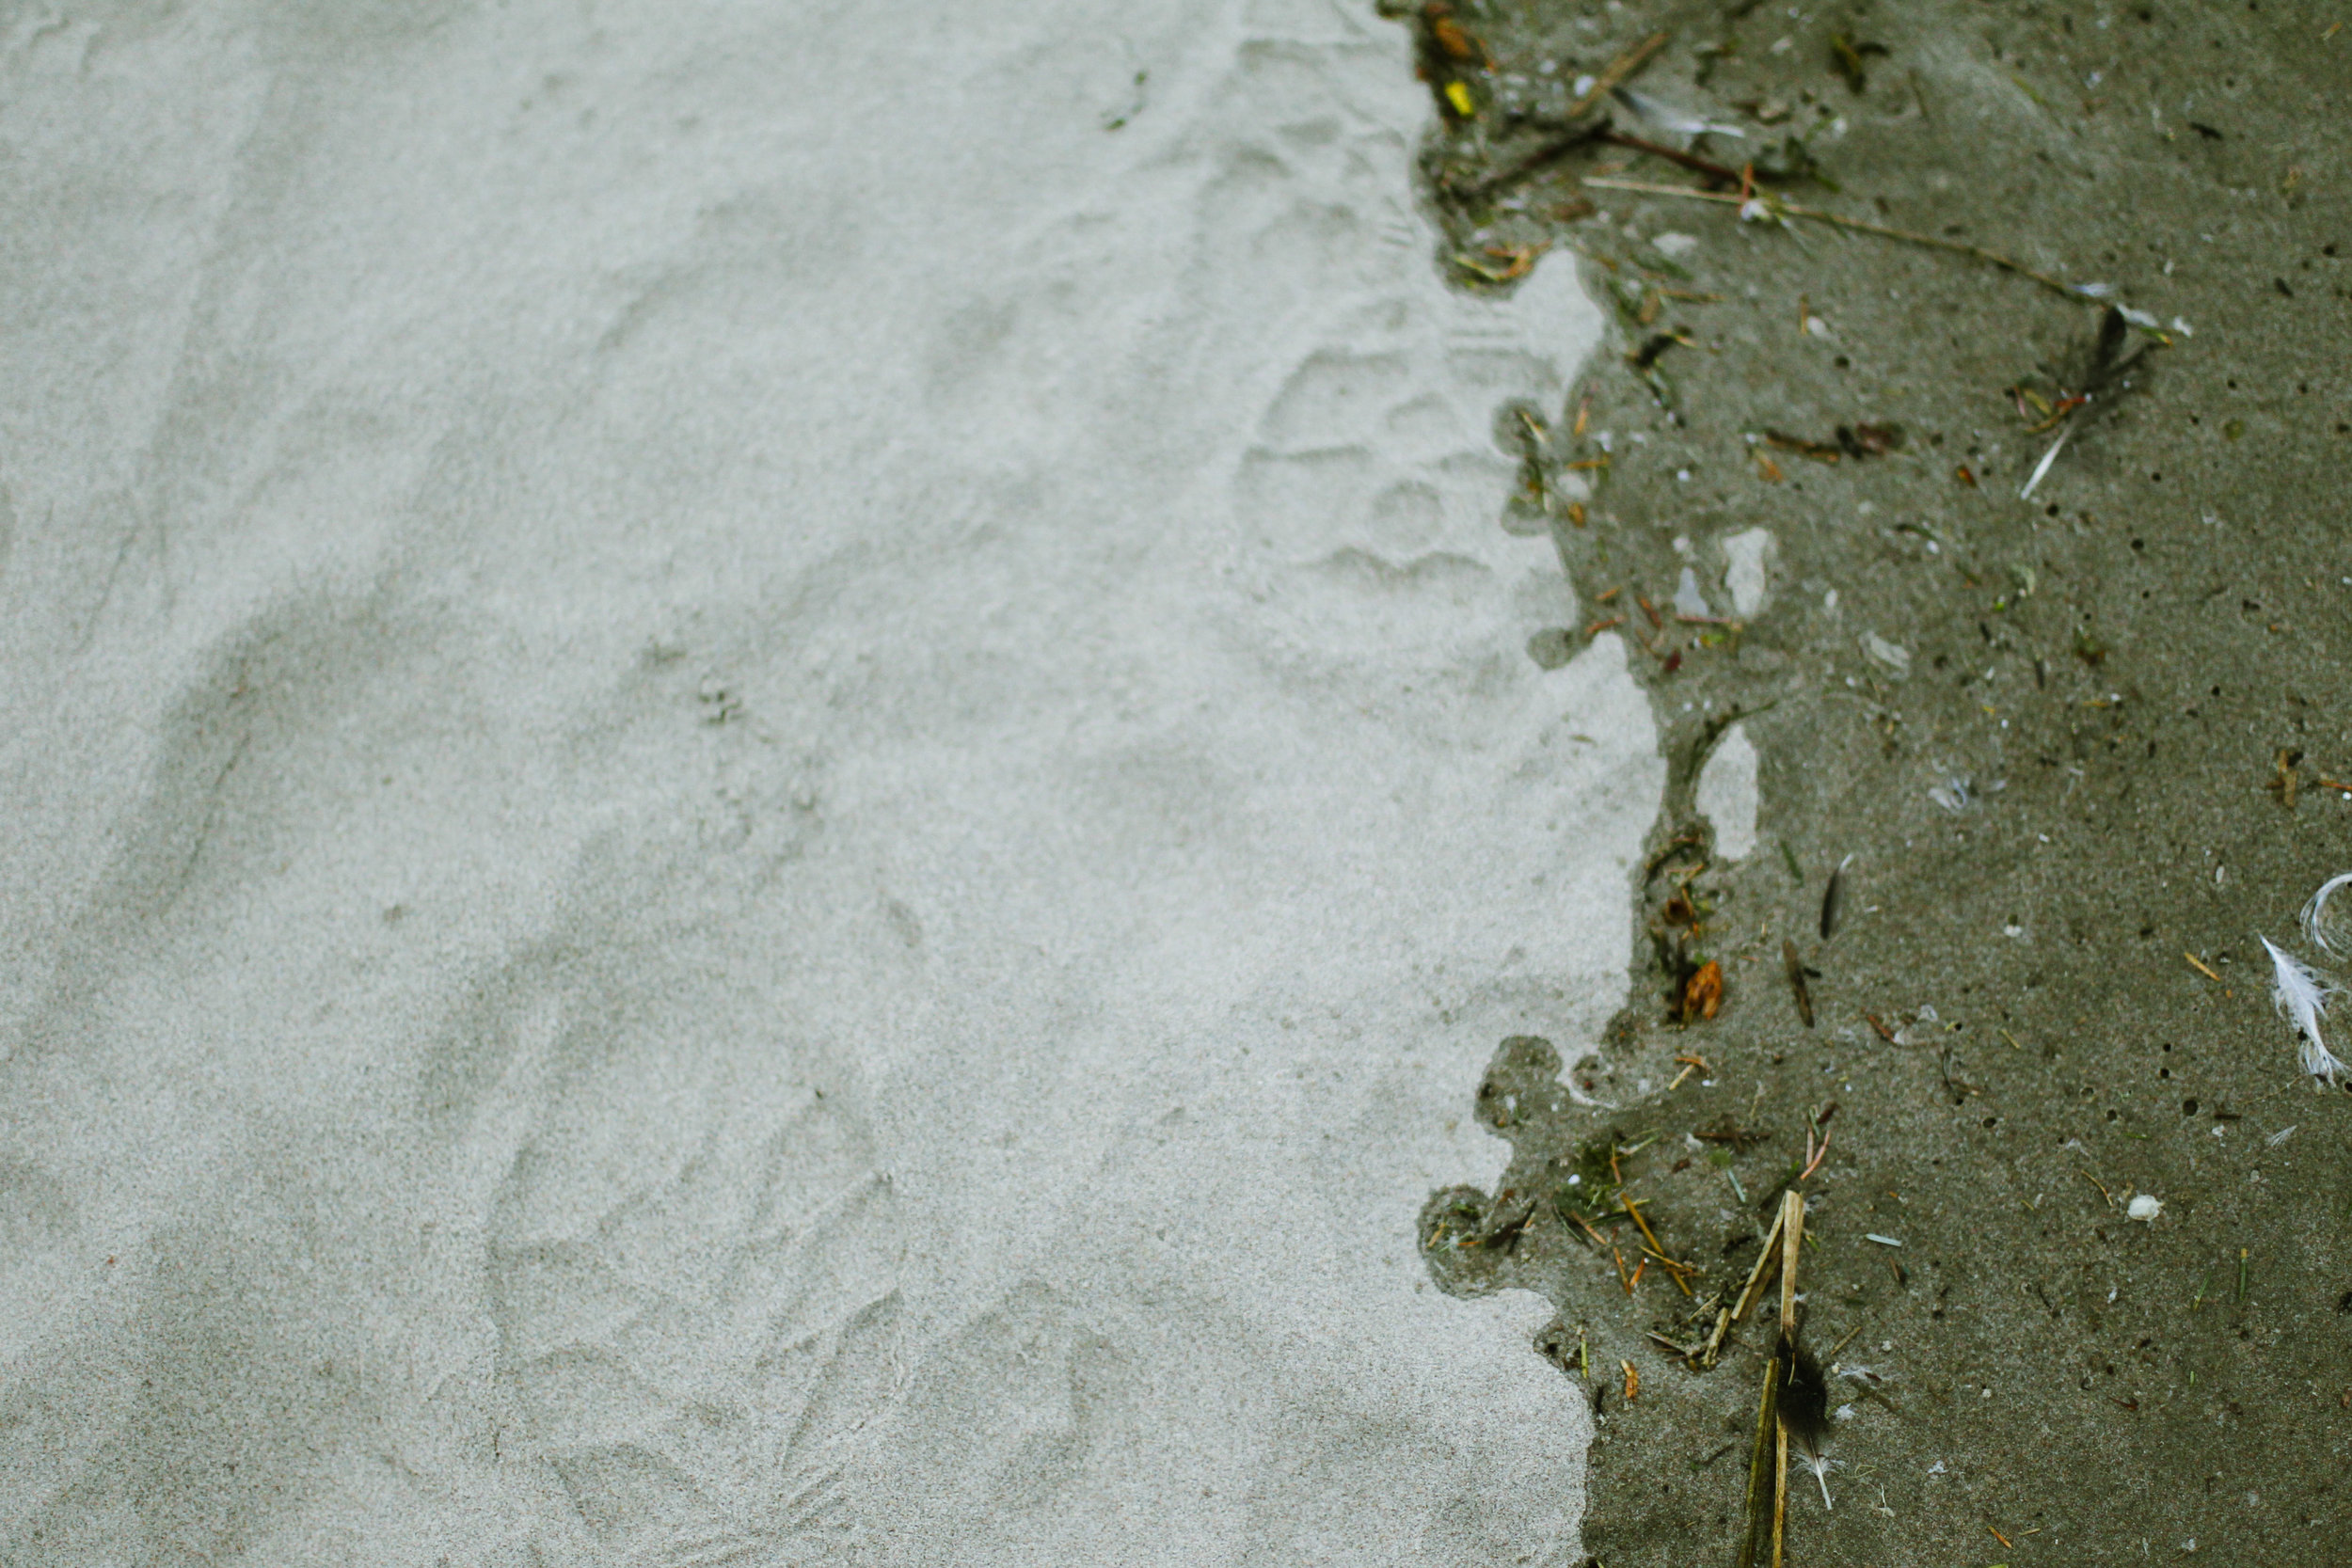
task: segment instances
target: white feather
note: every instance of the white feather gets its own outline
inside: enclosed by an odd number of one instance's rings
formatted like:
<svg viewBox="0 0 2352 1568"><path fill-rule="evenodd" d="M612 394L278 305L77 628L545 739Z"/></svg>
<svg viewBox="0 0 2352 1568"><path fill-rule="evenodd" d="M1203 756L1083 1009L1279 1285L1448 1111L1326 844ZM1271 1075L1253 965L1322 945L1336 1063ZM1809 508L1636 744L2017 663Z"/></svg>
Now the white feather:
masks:
<svg viewBox="0 0 2352 1568"><path fill-rule="evenodd" d="M1690 137L1711 134L1744 139L1744 130L1731 125L1712 122L1657 98L1631 88L1621 87L1613 89L1613 96L1642 118L1665 130Z"/></svg>
<svg viewBox="0 0 2352 1568"><path fill-rule="evenodd" d="M2332 877L2323 883L2303 909L2300 918L2303 931L2310 942L2323 951L2335 955L2341 951L2328 939L2323 923L2325 909L2328 898L2337 891L2352 884L2352 872Z"/></svg>
<svg viewBox="0 0 2352 1568"><path fill-rule="evenodd" d="M2061 432L2038 463L2020 493L2019 499L2029 499L2065 445L2072 434L2074 426L2070 423Z"/></svg>
<svg viewBox="0 0 2352 1568"><path fill-rule="evenodd" d="M2326 1048L2318 1021L2326 1015L2330 998L2343 994L2342 989L2265 938L2263 943L2274 963L2273 1005L2280 1017L2294 1023L2301 1038L2301 1065L2306 1072L2330 1085L2349 1069Z"/></svg>
<svg viewBox="0 0 2352 1568"><path fill-rule="evenodd" d="M1841 1462L1832 1460L1824 1455L1815 1454L1803 1457L1802 1461L1816 1475L1824 1501L1825 1510L1835 1511L1826 1484L1826 1474L1831 1467L1842 1467Z"/></svg>

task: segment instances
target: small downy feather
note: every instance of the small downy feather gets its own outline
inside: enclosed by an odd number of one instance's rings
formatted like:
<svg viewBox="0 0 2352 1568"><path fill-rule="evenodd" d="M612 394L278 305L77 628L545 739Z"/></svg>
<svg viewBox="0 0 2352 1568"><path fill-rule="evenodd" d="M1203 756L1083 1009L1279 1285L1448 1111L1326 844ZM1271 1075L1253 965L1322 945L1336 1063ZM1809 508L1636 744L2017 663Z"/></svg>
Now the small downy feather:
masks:
<svg viewBox="0 0 2352 1568"><path fill-rule="evenodd" d="M1621 86L1613 89L1613 96L1641 118L1659 127L1681 135L1694 137L1710 134L1744 139L1744 130L1733 125L1713 122L1650 95Z"/></svg>
<svg viewBox="0 0 2352 1568"><path fill-rule="evenodd" d="M2020 500L2029 499L2069 440L2074 427L2070 424L2061 431L2038 463L2019 493Z"/></svg>
<svg viewBox="0 0 2352 1568"><path fill-rule="evenodd" d="M1833 1508L1825 1477L1833 1463L1825 1452L1830 1431L1826 1381L1817 1361L1800 1346L1786 1343L1779 1353L1782 1368L1777 1405L1779 1418L1790 1442L1818 1479L1826 1510Z"/></svg>
<svg viewBox="0 0 2352 1568"><path fill-rule="evenodd" d="M2328 901L2334 893L2352 884L2352 872L2333 876L2323 883L2303 909L2300 918L2302 928L2308 940L2322 951L2331 954L2340 954L2341 950L2329 941L2324 922L2325 911Z"/></svg>
<svg viewBox="0 0 2352 1568"><path fill-rule="evenodd" d="M2280 1016L2293 1023L2301 1037L2301 1064L2305 1072L2331 1086L2348 1069L2326 1048L2318 1021L2327 1014L2330 997L2343 994L2342 990L2264 937L2263 942L2274 964L2273 1003Z"/></svg>

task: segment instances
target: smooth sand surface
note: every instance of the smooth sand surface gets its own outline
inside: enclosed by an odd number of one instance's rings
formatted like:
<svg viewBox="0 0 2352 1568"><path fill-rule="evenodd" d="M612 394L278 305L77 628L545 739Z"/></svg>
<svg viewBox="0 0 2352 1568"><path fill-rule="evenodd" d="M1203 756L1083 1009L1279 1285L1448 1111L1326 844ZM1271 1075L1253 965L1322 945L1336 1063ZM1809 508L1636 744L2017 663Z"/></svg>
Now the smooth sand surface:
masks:
<svg viewBox="0 0 2352 1568"><path fill-rule="evenodd" d="M824 8L520 4L102 5L10 22L5 40L0 632L5 973L0 974L0 1555L11 1563L1559 1562L1575 1550L1590 1419L1577 1388L1529 1349L1538 1298L1448 1299L1426 1282L1413 1227L1434 1187L1496 1179L1507 1151L1467 1115L1498 1037L1542 1032L1575 1057L1623 996L1629 865L1663 787L1650 715L1613 637L1547 673L1524 644L1578 611L1549 540L1502 528L1516 466L1494 438L1507 399L1557 404L1601 325L1561 260L1500 305L1449 295L1410 198L1409 150L1428 109L1401 28L1309 1Z"/></svg>

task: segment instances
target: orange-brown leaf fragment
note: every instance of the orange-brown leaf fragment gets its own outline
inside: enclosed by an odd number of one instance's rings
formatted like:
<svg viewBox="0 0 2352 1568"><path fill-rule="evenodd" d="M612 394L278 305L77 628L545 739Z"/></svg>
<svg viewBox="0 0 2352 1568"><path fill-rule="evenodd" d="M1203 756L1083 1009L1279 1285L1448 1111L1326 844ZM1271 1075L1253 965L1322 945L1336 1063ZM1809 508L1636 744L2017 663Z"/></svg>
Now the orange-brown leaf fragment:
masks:
<svg viewBox="0 0 2352 1568"><path fill-rule="evenodd" d="M1683 1000L1683 1016L1686 1021L1694 1018L1712 1020L1719 1012L1723 992L1723 974L1718 961L1711 959L1691 975L1686 983Z"/></svg>
<svg viewBox="0 0 2352 1568"><path fill-rule="evenodd" d="M1489 246L1485 253L1496 265L1493 276L1497 281L1514 280L1526 275L1533 267L1540 252L1540 247L1523 245L1510 247Z"/></svg>
<svg viewBox="0 0 2352 1568"><path fill-rule="evenodd" d="M1454 20L1451 7L1440 0L1433 0L1422 10L1432 43L1449 59L1459 62L1474 62L1483 66L1489 63L1484 46Z"/></svg>

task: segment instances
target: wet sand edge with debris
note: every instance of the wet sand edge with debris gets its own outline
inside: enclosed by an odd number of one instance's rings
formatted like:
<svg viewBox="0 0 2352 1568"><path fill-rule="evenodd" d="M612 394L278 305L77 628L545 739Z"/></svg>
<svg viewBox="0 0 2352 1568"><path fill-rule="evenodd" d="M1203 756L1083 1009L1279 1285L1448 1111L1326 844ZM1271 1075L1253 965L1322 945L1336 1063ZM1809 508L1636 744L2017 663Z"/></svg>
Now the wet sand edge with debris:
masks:
<svg viewBox="0 0 2352 1568"><path fill-rule="evenodd" d="M1516 1155L1497 1188L1435 1193L1423 1217L1424 1260L1451 1290L1541 1289L1562 1310L1541 1341L1600 1412L1584 1544L1608 1568L1736 1559L1759 1376L1777 1331L1769 1295L1708 1370L1691 1365L1753 1267L1781 1190L1806 1195L1803 1336L1831 1365L1830 1495L1788 1499L1791 1562L2131 1561L2203 1550L2280 1564L2334 1562L2348 1512L2342 1463L2352 1400L2352 1098L2315 1087L2273 1002L2265 937L2315 962L2296 915L2321 879L2352 864L2352 755L2344 640L2352 592L2338 496L2352 405L2339 355L2352 287L2352 213L2337 182L2352 40L2311 12L1862 6L1820 14L1658 5L1537 16L1468 4L1411 15L1437 118L1422 167L1458 284L1499 289L1545 248L1568 247L1616 314L1616 352L1527 443L1522 506L1548 518L1582 595L1578 620L1529 647L1540 661L1605 636L1627 639L1664 732L1670 784L1649 847L1630 998L1599 1053L1561 1067L1574 1041L1505 1040L1472 1102ZM1754 795L1708 779L1743 750ZM1634 96L1593 95L1615 60Z"/></svg>

